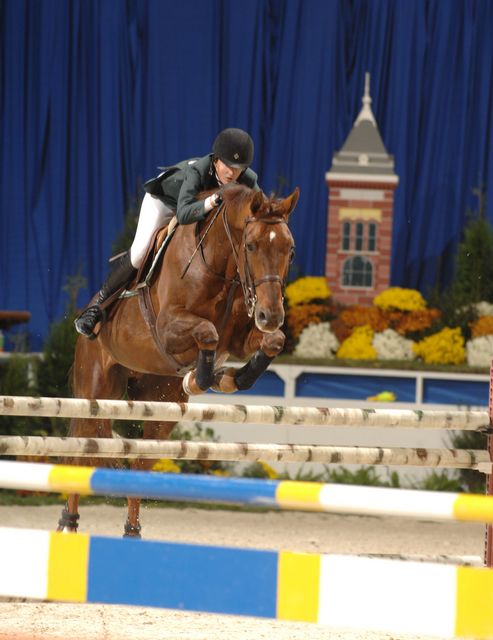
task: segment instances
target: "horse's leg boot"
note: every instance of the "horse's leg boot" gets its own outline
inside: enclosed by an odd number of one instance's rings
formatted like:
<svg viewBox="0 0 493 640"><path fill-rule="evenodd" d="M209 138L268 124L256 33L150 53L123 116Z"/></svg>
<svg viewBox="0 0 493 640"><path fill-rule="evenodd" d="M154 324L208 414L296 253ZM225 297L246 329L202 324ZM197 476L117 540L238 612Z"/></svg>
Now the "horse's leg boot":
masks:
<svg viewBox="0 0 493 640"><path fill-rule="evenodd" d="M133 266L130 259L130 252L126 252L114 261L112 269L102 286L98 294L96 304L87 307L79 317L74 322L77 332L91 339L95 339L94 329L98 323L102 321L104 317L103 311L101 308L102 303L120 288L126 286L135 276L136 270Z"/></svg>
<svg viewBox="0 0 493 640"><path fill-rule="evenodd" d="M57 532L65 532L63 531L77 532L78 527L78 523L80 516L76 513L74 514L70 513L67 507L65 507L62 512L61 516L58 522Z"/></svg>

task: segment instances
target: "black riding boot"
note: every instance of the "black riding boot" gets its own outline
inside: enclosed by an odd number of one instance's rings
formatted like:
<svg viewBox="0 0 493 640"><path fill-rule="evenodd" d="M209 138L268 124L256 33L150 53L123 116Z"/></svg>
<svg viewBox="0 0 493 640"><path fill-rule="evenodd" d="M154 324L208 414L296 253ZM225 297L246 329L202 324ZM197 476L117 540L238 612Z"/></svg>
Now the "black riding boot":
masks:
<svg viewBox="0 0 493 640"><path fill-rule="evenodd" d="M96 304L92 305L85 309L81 315L74 322L77 332L89 338L95 338L94 329L96 324L103 319L103 312L100 306L107 299L120 288L126 286L132 279L135 276L136 270L131 263L130 258L130 253L128 252L123 255L112 262L112 269L110 273L99 291Z"/></svg>

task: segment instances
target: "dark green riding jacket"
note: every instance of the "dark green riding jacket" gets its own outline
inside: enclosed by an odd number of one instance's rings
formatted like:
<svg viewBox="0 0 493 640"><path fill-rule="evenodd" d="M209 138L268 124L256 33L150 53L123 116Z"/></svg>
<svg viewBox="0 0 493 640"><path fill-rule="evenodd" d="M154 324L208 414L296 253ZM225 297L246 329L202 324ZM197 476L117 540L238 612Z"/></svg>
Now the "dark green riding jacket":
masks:
<svg viewBox="0 0 493 640"><path fill-rule="evenodd" d="M203 219L208 215L204 210L204 201L195 199L200 192L219 188L213 164L213 156L210 154L201 158L195 158L183 161L174 166L165 168L161 174L145 183L144 188L147 193L159 198L169 207L175 211L179 224L190 224ZM237 182L257 191L261 190L257 183L257 174L252 170L248 168L240 176Z"/></svg>

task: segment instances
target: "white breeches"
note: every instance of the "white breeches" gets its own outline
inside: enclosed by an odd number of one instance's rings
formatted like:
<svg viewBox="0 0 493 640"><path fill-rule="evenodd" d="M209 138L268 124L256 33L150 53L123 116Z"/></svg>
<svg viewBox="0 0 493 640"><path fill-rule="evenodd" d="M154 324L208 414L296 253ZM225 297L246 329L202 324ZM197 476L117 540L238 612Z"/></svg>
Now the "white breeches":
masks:
<svg viewBox="0 0 493 640"><path fill-rule="evenodd" d="M146 194L141 205L136 233L130 251L130 259L133 266L138 269L141 265L143 261L148 248L149 243L155 231L169 222L176 213L166 205L159 199L149 194Z"/></svg>

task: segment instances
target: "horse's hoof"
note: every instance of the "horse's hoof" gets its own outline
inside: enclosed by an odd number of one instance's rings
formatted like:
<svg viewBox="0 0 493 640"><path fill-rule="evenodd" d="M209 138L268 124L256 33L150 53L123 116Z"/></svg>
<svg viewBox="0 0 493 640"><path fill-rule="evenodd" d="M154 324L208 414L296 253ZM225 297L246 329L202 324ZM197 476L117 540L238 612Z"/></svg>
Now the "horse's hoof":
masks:
<svg viewBox="0 0 493 640"><path fill-rule="evenodd" d="M235 381L235 377L237 370L232 367L222 367L215 372L215 378L214 385L210 388L214 391L220 393L233 393L239 390Z"/></svg>
<svg viewBox="0 0 493 640"><path fill-rule="evenodd" d="M198 386L196 382L195 371L190 371L184 376L182 385L184 392L188 395L199 395L205 392Z"/></svg>
<svg viewBox="0 0 493 640"><path fill-rule="evenodd" d="M128 538L141 539L141 527L140 522L134 525L127 521L125 524L123 538Z"/></svg>

